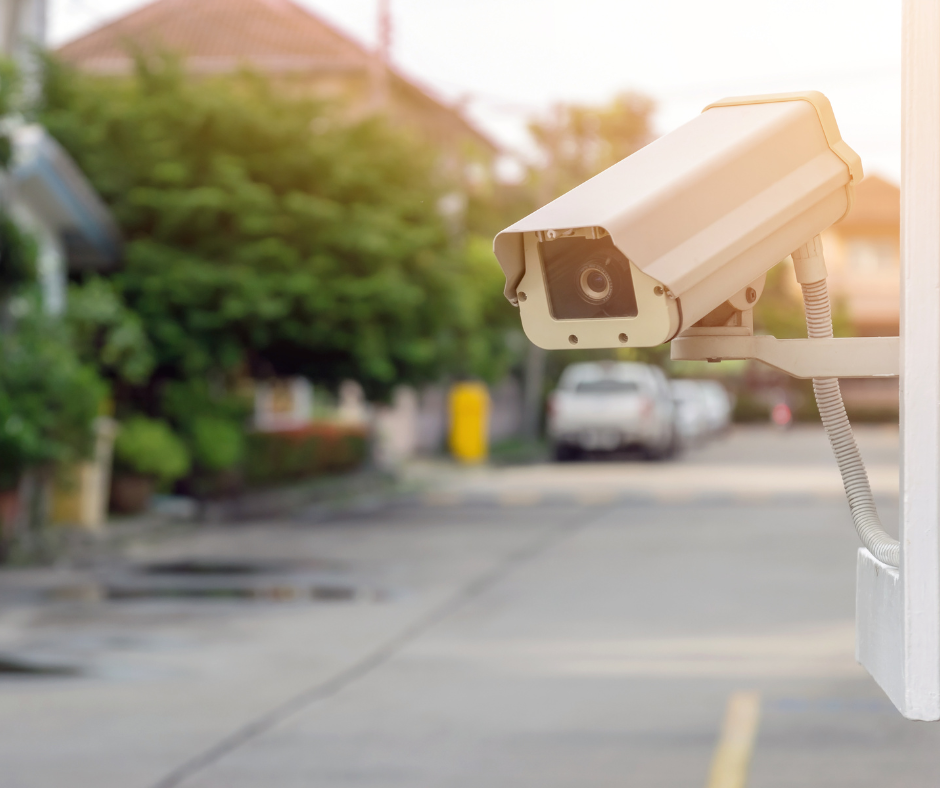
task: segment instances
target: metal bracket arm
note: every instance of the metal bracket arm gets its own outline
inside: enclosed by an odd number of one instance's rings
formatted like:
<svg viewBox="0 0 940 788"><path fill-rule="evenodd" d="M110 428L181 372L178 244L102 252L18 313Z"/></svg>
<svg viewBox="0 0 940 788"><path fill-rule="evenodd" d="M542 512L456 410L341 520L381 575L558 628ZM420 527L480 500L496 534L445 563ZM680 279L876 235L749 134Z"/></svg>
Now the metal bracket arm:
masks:
<svg viewBox="0 0 940 788"><path fill-rule="evenodd" d="M839 378L899 377L899 337L870 337L814 339L779 339L769 336L717 335L677 336L671 343L671 359L676 360L704 360L709 361L755 359L794 377L803 379L832 377Z"/></svg>

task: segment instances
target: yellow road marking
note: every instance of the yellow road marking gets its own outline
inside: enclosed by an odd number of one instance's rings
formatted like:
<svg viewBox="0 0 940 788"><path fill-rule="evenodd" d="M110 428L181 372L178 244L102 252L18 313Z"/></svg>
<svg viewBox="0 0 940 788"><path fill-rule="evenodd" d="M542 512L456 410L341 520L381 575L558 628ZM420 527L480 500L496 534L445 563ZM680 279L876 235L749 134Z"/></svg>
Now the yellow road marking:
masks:
<svg viewBox="0 0 940 788"><path fill-rule="evenodd" d="M707 788L746 788L747 774L760 717L760 694L756 692L735 692L729 697L720 739L712 761Z"/></svg>

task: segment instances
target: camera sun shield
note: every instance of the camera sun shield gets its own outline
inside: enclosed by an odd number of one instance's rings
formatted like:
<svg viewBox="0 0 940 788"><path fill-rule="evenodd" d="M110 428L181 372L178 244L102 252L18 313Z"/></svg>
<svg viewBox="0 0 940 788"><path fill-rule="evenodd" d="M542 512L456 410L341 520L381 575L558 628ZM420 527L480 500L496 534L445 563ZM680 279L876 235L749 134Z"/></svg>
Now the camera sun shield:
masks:
<svg viewBox="0 0 940 788"><path fill-rule="evenodd" d="M505 297L520 306L524 330L533 342L547 348L643 346L658 345L725 309L742 311L750 308L768 269L845 215L851 206L855 184L863 175L859 157L841 139L830 104L823 94L809 92L727 99L709 106L702 114L502 231L494 241L494 252L506 276ZM628 300L631 282L635 305Z"/></svg>

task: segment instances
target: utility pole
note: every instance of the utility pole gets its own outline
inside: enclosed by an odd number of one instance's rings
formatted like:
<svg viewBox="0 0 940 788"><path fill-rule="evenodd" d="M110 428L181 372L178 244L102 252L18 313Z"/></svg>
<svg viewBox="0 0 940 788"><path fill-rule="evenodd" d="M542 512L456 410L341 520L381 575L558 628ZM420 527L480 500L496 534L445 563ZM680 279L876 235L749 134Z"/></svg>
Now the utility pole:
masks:
<svg viewBox="0 0 940 788"><path fill-rule="evenodd" d="M34 97L39 89L39 80L38 65L32 55L32 46L42 47L45 43L46 33L46 0L0 0L0 55L13 60L18 65L24 81L24 92L27 99Z"/></svg>
<svg viewBox="0 0 940 788"><path fill-rule="evenodd" d="M523 385L523 407L522 430L524 438L534 441L539 439L547 363L547 351L529 341L525 361ZM537 196L540 205L544 205L556 198L558 156L559 144L557 127L547 126L546 148L549 152L548 159L541 174ZM559 112L559 124L562 119Z"/></svg>
<svg viewBox="0 0 940 788"><path fill-rule="evenodd" d="M542 399L546 371L547 351L526 340L528 344L524 372L523 395L523 415L522 422L523 434L526 439L534 441L538 439L540 432L542 405Z"/></svg>
<svg viewBox="0 0 940 788"><path fill-rule="evenodd" d="M372 62L372 103L375 111L383 111L388 108L389 94L389 82L388 75L391 50L392 28L390 5L390 0L378 0L377 43Z"/></svg>

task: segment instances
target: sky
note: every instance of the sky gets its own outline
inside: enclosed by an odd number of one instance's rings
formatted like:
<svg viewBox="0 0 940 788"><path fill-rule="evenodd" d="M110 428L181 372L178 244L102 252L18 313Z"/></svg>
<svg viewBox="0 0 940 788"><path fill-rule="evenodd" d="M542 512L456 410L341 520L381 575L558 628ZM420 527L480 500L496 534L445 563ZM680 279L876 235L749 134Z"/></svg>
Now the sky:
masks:
<svg viewBox="0 0 940 788"><path fill-rule="evenodd" d="M663 134L691 119L706 105L721 97L813 89L823 91L832 103L844 140L861 155L865 171L900 180L900 0L709 0L429 0L392 0L392 61L399 70L448 102L460 103L473 121L509 150L531 157L532 147L526 131L526 120L545 111L555 102L604 103L621 91L639 91L656 100L655 130ZM143 4L143 0L48 0L49 44L55 46ZM369 47L376 41L378 0L296 0Z"/></svg>

